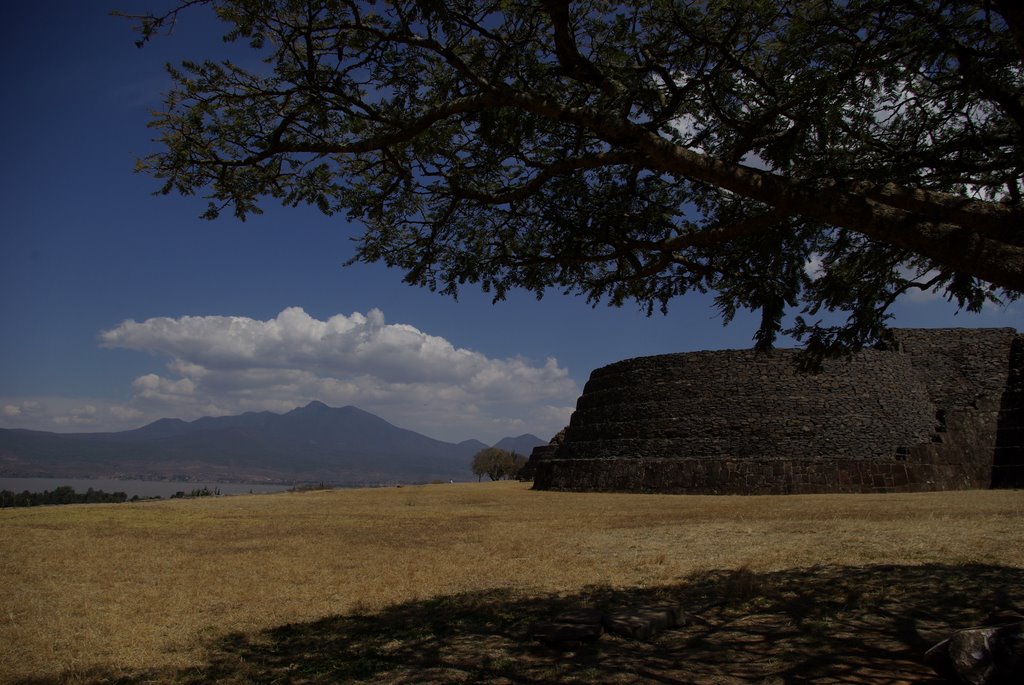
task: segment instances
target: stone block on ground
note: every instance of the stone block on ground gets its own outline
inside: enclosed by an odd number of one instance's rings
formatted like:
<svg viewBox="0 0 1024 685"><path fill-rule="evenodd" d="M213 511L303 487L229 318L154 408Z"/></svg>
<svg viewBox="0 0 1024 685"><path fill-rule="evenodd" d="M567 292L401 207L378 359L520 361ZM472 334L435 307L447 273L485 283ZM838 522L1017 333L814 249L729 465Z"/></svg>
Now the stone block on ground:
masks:
<svg viewBox="0 0 1024 685"><path fill-rule="evenodd" d="M550 621L543 621L534 624L531 631L534 638L549 645L566 647L586 642L591 642L598 639L603 632L602 618L603 614L595 609L580 608L563 612Z"/></svg>
<svg viewBox="0 0 1024 685"><path fill-rule="evenodd" d="M561 623L587 625L601 625L603 616L602 612L596 609L586 608L581 608L563 612L554 618L554 623Z"/></svg>
<svg viewBox="0 0 1024 685"><path fill-rule="evenodd" d="M594 624L580 623L566 623L554 621L542 621L534 624L531 631L532 637L540 642L553 646L570 647L582 643L596 641L603 632L601 623Z"/></svg>
<svg viewBox="0 0 1024 685"><path fill-rule="evenodd" d="M1004 625L988 626L959 630L927 651L924 661L937 673L952 683L961 683L967 685L1007 685L1024 683L1024 621Z"/></svg>
<svg viewBox="0 0 1024 685"><path fill-rule="evenodd" d="M572 609L561 613L552 620L537 622L530 628L533 638L543 643L563 648L597 640L605 631L628 639L645 640L660 632L690 623L694 617L684 612L682 606L666 603L618 611L607 615L593 608Z"/></svg>
<svg viewBox="0 0 1024 685"><path fill-rule="evenodd" d="M640 640L645 640L662 631L677 626L677 610L667 606L658 606L619 611L606 615L603 622L606 630L610 633L622 637Z"/></svg>
<svg viewBox="0 0 1024 685"><path fill-rule="evenodd" d="M647 607L647 609L654 611L665 611L669 613L671 621L667 628L669 629L684 626L694 622L694 616L686 612L683 606L670 603L664 603Z"/></svg>

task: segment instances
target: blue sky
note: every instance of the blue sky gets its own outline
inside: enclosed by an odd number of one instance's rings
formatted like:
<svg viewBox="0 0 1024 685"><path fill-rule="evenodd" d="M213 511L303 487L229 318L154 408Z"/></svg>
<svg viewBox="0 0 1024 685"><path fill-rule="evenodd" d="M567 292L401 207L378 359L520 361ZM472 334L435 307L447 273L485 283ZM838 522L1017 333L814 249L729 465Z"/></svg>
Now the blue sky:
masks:
<svg viewBox="0 0 1024 685"><path fill-rule="evenodd" d="M203 199L153 195L157 182L133 171L135 160L155 148L146 124L168 86L164 63L244 54L244 48L221 43L222 27L204 9L184 14L173 34L138 50L126 22L108 15L111 8L140 13L162 5L152 0L83 0L13 4L0 27L5 106L0 131L6 158L0 220L0 427L68 431L122 430L166 416L185 418L267 409L281 412L317 398L335 406L354 404L399 425L445 440L481 439L490 442L529 431L547 439L565 424L591 369L622 359L647 354L751 346L757 317L743 316L724 329L708 298L688 297L674 303L668 316L647 317L634 306L592 308L581 299L552 292L541 301L523 292L493 306L488 295L467 289L457 301L401 284L401 274L378 266L344 266L360 228L310 210L266 206L266 215L241 223L228 215L212 223L198 218L205 205ZM959 314L939 297L919 297L898 302L894 326L1024 326L1022 305Z"/></svg>

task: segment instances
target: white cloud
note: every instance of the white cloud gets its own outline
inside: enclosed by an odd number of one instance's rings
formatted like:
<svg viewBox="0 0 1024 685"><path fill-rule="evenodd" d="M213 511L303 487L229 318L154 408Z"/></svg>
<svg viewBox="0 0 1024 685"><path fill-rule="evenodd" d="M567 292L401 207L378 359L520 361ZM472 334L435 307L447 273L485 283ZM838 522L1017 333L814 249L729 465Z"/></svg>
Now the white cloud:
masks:
<svg viewBox="0 0 1024 685"><path fill-rule="evenodd" d="M817 253L813 253L804 265L804 271L809 278L816 280L825 274L824 263L821 255Z"/></svg>
<svg viewBox="0 0 1024 685"><path fill-rule="evenodd" d="M67 432L88 432L112 430L123 430L137 427L148 418L146 413L138 408L109 400L93 398L76 398L49 397L32 399L12 398L0 398L0 419L3 427L15 427L28 429Z"/></svg>
<svg viewBox="0 0 1024 685"><path fill-rule="evenodd" d="M108 413L119 421L137 421L145 416L143 412L135 408L116 405L108 406Z"/></svg>
<svg viewBox="0 0 1024 685"><path fill-rule="evenodd" d="M531 431L547 439L566 424L580 389L553 357L540 365L519 357L495 359L404 324L388 324L380 310L316 319L298 307L290 307L268 321L228 316L189 316L125 322L100 334L102 346L137 350L168 358L167 374L148 373L133 381L134 402L117 410L124 419L131 412L151 418L174 415L185 419L255 410L286 411L316 398L333 406L356 405L394 423L441 439L460 440L474 437L487 441ZM64 419L67 426L87 415L81 411Z"/></svg>
<svg viewBox="0 0 1024 685"><path fill-rule="evenodd" d="M19 400L14 399L5 401L0 407L0 415L7 419L16 418L23 420L32 420L33 417L37 417L45 414L46 410L45 405L37 400Z"/></svg>

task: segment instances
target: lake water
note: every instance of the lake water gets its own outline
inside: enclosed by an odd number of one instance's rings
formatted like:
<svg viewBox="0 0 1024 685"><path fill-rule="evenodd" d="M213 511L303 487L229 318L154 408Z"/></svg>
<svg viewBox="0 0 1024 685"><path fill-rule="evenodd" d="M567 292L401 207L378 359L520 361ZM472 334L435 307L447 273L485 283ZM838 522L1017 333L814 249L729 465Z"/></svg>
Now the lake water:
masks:
<svg viewBox="0 0 1024 685"><path fill-rule="evenodd" d="M223 494L260 493L283 491L289 489L290 485L203 482L195 481L158 481L107 479L43 478L18 478L0 477L0 489L20 493L25 491L36 492L52 491L61 486L71 486L76 492L83 493L90 488L110 493L117 492L125 492L129 498L133 496L167 498L180 491L187 493L207 487L212 492L216 488Z"/></svg>

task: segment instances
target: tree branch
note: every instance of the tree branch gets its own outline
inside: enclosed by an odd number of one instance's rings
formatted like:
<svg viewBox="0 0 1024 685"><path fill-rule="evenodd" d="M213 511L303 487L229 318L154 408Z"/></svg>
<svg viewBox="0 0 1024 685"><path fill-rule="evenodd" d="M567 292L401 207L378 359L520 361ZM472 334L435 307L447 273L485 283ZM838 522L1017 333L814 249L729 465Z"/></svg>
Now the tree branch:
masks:
<svg viewBox="0 0 1024 685"><path fill-rule="evenodd" d="M612 166L642 163L642 158L633 151L621 150L612 152L598 153L582 157L563 159L549 165L525 184L495 194L479 191L461 186L453 179L449 179L449 188L458 197L492 205L501 205L526 199L541 189L545 183L555 177L579 171L602 168Z"/></svg>
<svg viewBox="0 0 1024 685"><path fill-rule="evenodd" d="M676 236L665 241L658 248L670 252L693 247L707 247L725 244L736 239L752 235L781 222L793 214L788 208L780 205L763 214L747 217L739 221L726 225Z"/></svg>
<svg viewBox="0 0 1024 685"><path fill-rule="evenodd" d="M550 119L574 123L591 131L611 144L636 151L644 156L647 168L711 184L740 195L826 224L850 229L881 242L908 249L999 286L1024 292L1024 247L1007 243L957 224L930 218L940 213L942 206L933 207L926 213L900 209L858 194L833 188L807 187L798 180L723 161L676 145L631 122L603 117L587 108L563 106L522 93L505 93L508 102ZM997 233L1015 233L1019 224L1011 220L1016 214L1005 214ZM925 195L914 200L927 204ZM970 211L969 205L959 211Z"/></svg>
<svg viewBox="0 0 1024 685"><path fill-rule="evenodd" d="M410 141L439 122L457 115L478 112L501 104L502 98L498 93L490 92L455 99L433 109L389 132L343 143L294 139L280 136L275 140L268 140L265 148L258 153L234 160L220 159L216 160L217 165L241 167L255 165L278 154L311 154L324 156L335 154L358 154L381 150Z"/></svg>
<svg viewBox="0 0 1024 685"><path fill-rule="evenodd" d="M624 90L620 84L608 78L592 63L580 54L574 37L569 27L570 17L568 2L564 0L541 0L552 24L556 57L567 74L583 82L588 83L617 94Z"/></svg>

